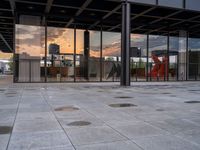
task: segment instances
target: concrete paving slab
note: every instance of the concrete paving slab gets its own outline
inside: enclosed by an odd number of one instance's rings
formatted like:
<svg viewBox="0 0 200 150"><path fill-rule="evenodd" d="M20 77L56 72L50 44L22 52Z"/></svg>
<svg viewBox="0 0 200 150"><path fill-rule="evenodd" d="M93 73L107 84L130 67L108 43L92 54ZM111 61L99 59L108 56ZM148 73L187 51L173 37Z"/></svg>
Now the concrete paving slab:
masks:
<svg viewBox="0 0 200 150"><path fill-rule="evenodd" d="M199 150L200 148L200 147L194 144L187 141L182 140L178 138L170 136L171 135L165 136L167 135L161 135L159 136L155 136L142 138L134 139L135 144L136 143L144 149L142 150Z"/></svg>
<svg viewBox="0 0 200 150"><path fill-rule="evenodd" d="M6 150L7 145L9 140L10 135L8 134L3 134L5 135L0 135L0 149L2 150Z"/></svg>
<svg viewBox="0 0 200 150"><path fill-rule="evenodd" d="M74 145L80 145L93 144L97 143L110 142L122 140L125 140L125 138L118 133L116 131L109 127L105 126L101 126L99 127L87 127L83 128L66 130L66 131L69 136L69 137Z"/></svg>
<svg viewBox="0 0 200 150"><path fill-rule="evenodd" d="M35 121L30 120L16 121L14 125L13 132L35 132L46 131L61 130L61 128L58 122L57 121L45 120L41 120L37 119L39 120L33 120Z"/></svg>
<svg viewBox="0 0 200 150"><path fill-rule="evenodd" d="M117 126L113 128L115 129L123 135L129 138L130 139L134 139L140 137L146 137L160 135L164 134L168 134L167 132L158 128L143 122L143 123L136 124L123 126Z"/></svg>
<svg viewBox="0 0 200 150"><path fill-rule="evenodd" d="M106 143L94 144L90 145L78 146L77 145L76 150L142 150L142 149L132 142L130 141L116 141L118 142Z"/></svg>
<svg viewBox="0 0 200 150"><path fill-rule="evenodd" d="M72 146L69 140L66 135L63 131L51 131L49 132L42 132L20 133L13 133L12 136L9 146L8 150L25 150L47 148L55 148L63 146L68 146L66 147Z"/></svg>

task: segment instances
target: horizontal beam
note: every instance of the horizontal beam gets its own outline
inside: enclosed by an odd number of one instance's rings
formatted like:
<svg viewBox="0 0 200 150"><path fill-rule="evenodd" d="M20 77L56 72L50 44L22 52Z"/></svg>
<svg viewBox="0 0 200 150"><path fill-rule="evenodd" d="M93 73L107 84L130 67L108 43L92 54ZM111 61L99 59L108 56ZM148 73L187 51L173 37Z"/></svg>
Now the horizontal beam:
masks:
<svg viewBox="0 0 200 150"><path fill-rule="evenodd" d="M92 1L93 0L86 0L84 3L79 9L76 13L75 16L79 16L84 10ZM71 18L69 22L67 23L66 27L69 27L70 26L73 21L74 23L74 18Z"/></svg>
<svg viewBox="0 0 200 150"><path fill-rule="evenodd" d="M101 20L105 20L107 18L116 12L121 8L121 5L118 6L111 11L107 13L107 14L103 16ZM100 21L97 21L88 28L90 29L100 23L102 21L98 20Z"/></svg>
<svg viewBox="0 0 200 150"><path fill-rule="evenodd" d="M13 50L7 42L1 33L0 34L0 39L2 39L2 40L10 51L14 51Z"/></svg>

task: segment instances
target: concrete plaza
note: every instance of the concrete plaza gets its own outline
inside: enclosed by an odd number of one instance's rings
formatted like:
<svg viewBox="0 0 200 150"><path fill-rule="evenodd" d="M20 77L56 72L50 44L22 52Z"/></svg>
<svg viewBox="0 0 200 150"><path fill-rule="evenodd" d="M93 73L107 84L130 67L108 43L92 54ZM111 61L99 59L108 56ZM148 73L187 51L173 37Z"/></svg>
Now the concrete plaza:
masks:
<svg viewBox="0 0 200 150"><path fill-rule="evenodd" d="M55 83L41 84L37 83L33 84L15 84L9 83L5 84L5 79L2 85L0 81L0 149L3 150L88 150L200 150L200 82L172 82L132 83L132 87L120 87L118 83Z"/></svg>

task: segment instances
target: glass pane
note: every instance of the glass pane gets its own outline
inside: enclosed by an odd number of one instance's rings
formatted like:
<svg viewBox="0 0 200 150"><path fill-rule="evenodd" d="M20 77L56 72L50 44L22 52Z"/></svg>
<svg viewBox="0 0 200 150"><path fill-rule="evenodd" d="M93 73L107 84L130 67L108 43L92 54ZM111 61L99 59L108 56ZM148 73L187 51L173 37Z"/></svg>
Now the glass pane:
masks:
<svg viewBox="0 0 200 150"><path fill-rule="evenodd" d="M186 0L186 8L189 9L196 10L200 10L200 1L198 0Z"/></svg>
<svg viewBox="0 0 200 150"><path fill-rule="evenodd" d="M90 50L89 67L89 80L92 81L100 81L100 32L98 31L90 31Z"/></svg>
<svg viewBox="0 0 200 150"><path fill-rule="evenodd" d="M158 1L159 5L160 5L172 7L183 8L183 0L160 0Z"/></svg>
<svg viewBox="0 0 200 150"><path fill-rule="evenodd" d="M33 26L17 24L15 30L16 28L16 47L15 52L16 68L18 68L18 82L43 82L44 80L44 65L45 45L45 31L44 27L38 26Z"/></svg>
<svg viewBox="0 0 200 150"><path fill-rule="evenodd" d="M103 79L101 80L106 81L119 81L120 79L120 72L121 68L120 64L121 58L120 59L121 53L121 35L120 33L108 32L103 32L103 43L102 47L103 49L102 54L103 64L102 69L103 67Z"/></svg>
<svg viewBox="0 0 200 150"><path fill-rule="evenodd" d="M131 37L131 41L130 58L130 67L131 77L131 81L146 81L146 77L147 55L147 35L137 34L132 34Z"/></svg>
<svg viewBox="0 0 200 150"><path fill-rule="evenodd" d="M75 70L76 74L76 81L86 81L90 80L88 78L88 56L85 56L84 53L84 34L85 30L76 30L76 66Z"/></svg>
<svg viewBox="0 0 200 150"><path fill-rule="evenodd" d="M192 80L200 80L200 39L198 38L189 38L189 44L188 42L189 46L188 44L189 48L189 54L188 52L189 58L189 79Z"/></svg>
<svg viewBox="0 0 200 150"><path fill-rule="evenodd" d="M47 48L48 46L47 55L47 81L50 82L70 81L74 81L74 35L74 31L73 29L59 28L52 27L48 27L47 30Z"/></svg>
<svg viewBox="0 0 200 150"><path fill-rule="evenodd" d="M187 32L185 31L180 31L179 34L179 42L178 40L179 44L178 42L179 49L178 60L178 80L186 80L187 73L186 68L187 70L187 60L186 62L187 58L186 56L187 44Z"/></svg>
<svg viewBox="0 0 200 150"><path fill-rule="evenodd" d="M169 41L169 73L168 71L169 80L173 80L173 81L178 79L178 63L179 47L179 37L174 36L170 36Z"/></svg>
<svg viewBox="0 0 200 150"><path fill-rule="evenodd" d="M167 37L165 36L154 35L150 35L149 38L149 71L148 75L150 80L160 81L161 80L166 80L167 70L168 61L167 58Z"/></svg>

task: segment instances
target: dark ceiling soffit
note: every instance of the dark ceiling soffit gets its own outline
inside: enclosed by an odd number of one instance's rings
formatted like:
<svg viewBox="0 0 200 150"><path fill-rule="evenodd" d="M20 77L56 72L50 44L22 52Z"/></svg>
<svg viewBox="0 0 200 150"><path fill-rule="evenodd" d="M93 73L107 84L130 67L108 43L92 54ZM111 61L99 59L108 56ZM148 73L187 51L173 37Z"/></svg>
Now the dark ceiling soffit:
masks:
<svg viewBox="0 0 200 150"><path fill-rule="evenodd" d="M135 16L131 18L131 21L149 12L155 9L157 7L152 7L150 8ZM120 27L122 25L120 24L119 24L107 30L110 31L111 31L115 29Z"/></svg>
<svg viewBox="0 0 200 150"><path fill-rule="evenodd" d="M165 19L169 19L169 18L182 12L183 12L183 10L179 10L179 11L173 13L166 16L153 21L147 24L150 25L156 23ZM135 28L131 31L134 31L142 28L148 25L143 25L141 26L140 26L136 28Z"/></svg>
<svg viewBox="0 0 200 150"><path fill-rule="evenodd" d="M9 0L9 1L11 8L11 9L13 16L15 15L15 11L16 7L15 4L15 0Z"/></svg>
<svg viewBox="0 0 200 150"><path fill-rule="evenodd" d="M113 14L114 13L118 11L121 7L121 5L119 5L111 11L106 14L106 15L102 17L102 21L103 20L107 18ZM101 21L100 19L99 21L97 21L88 28L91 29L92 28L102 22Z"/></svg>
<svg viewBox="0 0 200 150"><path fill-rule="evenodd" d="M0 34L0 39L2 39L2 40L10 51L12 52L13 50L12 49L5 39L1 33Z"/></svg>
<svg viewBox="0 0 200 150"><path fill-rule="evenodd" d="M79 16L84 10L92 1L93 0L86 0L84 3L76 13L75 16ZM71 18L70 20L65 27L69 27L71 24L72 23L74 22L74 18Z"/></svg>
<svg viewBox="0 0 200 150"><path fill-rule="evenodd" d="M43 16L42 21L42 25L45 25L45 21L46 15L48 15L50 11L54 0L48 0L46 5L45 12L45 16Z"/></svg>

